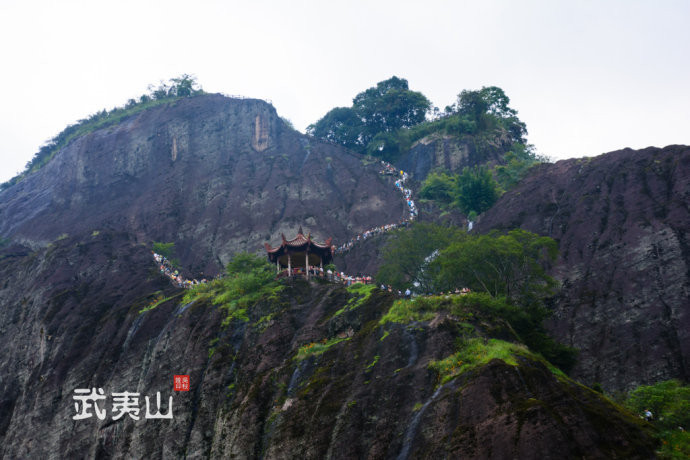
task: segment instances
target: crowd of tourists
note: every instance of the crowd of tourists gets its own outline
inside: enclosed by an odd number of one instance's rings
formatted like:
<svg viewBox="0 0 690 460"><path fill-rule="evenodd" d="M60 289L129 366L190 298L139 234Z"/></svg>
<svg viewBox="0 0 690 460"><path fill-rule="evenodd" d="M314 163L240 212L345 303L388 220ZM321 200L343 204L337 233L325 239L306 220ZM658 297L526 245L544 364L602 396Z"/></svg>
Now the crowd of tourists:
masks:
<svg viewBox="0 0 690 460"><path fill-rule="evenodd" d="M379 226L359 234L358 234L342 245L336 247L334 253L339 254L346 253L359 242L365 240L370 237L382 234L389 231L408 225L409 221L405 220L401 220L400 222L396 223Z"/></svg>
<svg viewBox="0 0 690 460"><path fill-rule="evenodd" d="M191 288L198 285L207 283L207 279L198 280L196 279L190 280L183 278L178 269L175 268L169 260L165 257L152 251L153 257L159 267L160 272L171 280L176 286L187 289Z"/></svg>
<svg viewBox="0 0 690 460"><path fill-rule="evenodd" d="M322 267L310 266L309 269L309 277L317 277L326 279L331 282L342 284L349 286L356 283L371 284L373 280L371 276L360 275L356 276L347 275L343 272L339 272L328 269L324 270ZM292 276L303 276L305 271L303 267L292 267ZM278 277L287 277L288 273L287 268L279 273Z"/></svg>
<svg viewBox="0 0 690 460"><path fill-rule="evenodd" d="M402 193L407 207L406 216L398 222L375 227L358 234L345 243L335 248L335 254L341 254L347 252L358 243L372 237L406 226L417 217L417 210L412 195L411 189L404 187L409 177L407 173L401 170L397 170L394 166L385 161L381 161L381 175L395 176L394 186ZM185 279L166 257L152 251L154 259L158 265L160 272L171 280L177 286L183 288L189 288L206 283L206 279L199 280L195 279L191 280ZM332 282L344 284L348 286L357 283L369 284L373 281L371 276L353 276L340 272L335 272L317 267L310 267L310 276L315 276L325 278ZM293 275L303 276L304 268L293 268ZM281 276L288 276L287 271L283 271ZM389 286L388 290L393 292Z"/></svg>
<svg viewBox="0 0 690 460"><path fill-rule="evenodd" d="M412 193L411 189L404 187L409 177L407 173L401 170L399 172L394 166L387 162L381 161L382 170L381 170L380 174L385 175L392 175L398 177L394 184L397 189L402 193L408 208L409 216L407 220L411 221L415 219L417 215L417 210L414 202L412 198Z"/></svg>
<svg viewBox="0 0 690 460"><path fill-rule="evenodd" d="M363 241L372 236L375 236L407 225L415 219L417 215L417 210L412 195L411 189L404 187L409 177L407 173L401 170L399 172L394 166L387 162L381 160L381 168L380 175L386 175L395 176L396 178L394 185L402 194L406 203L408 216L395 223L375 227L355 236L343 244L335 248L335 254L341 254L347 252L359 242Z"/></svg>

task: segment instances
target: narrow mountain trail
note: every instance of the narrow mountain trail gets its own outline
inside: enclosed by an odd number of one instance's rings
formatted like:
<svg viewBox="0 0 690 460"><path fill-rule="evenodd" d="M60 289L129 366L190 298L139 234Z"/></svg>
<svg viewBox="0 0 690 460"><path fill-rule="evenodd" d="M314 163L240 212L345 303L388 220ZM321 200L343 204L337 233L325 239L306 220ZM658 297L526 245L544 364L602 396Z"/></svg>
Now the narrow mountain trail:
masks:
<svg viewBox="0 0 690 460"><path fill-rule="evenodd" d="M402 195L409 213L398 222L374 227L358 234L345 243L335 248L334 254L342 254L348 252L356 245L371 237L385 233L406 226L417 218L417 209L414 202L411 189L404 187L410 175L404 171L398 170L388 162L381 161L382 170L378 174L392 176L396 178L394 183L395 187ZM181 288L187 289L207 283L206 279L199 280L195 279L190 280L183 277L179 270L175 268L167 258L152 251L154 260L158 264L161 274L169 278L173 284ZM355 283L370 284L372 276L353 276L337 272L328 274L327 279L336 283L349 285Z"/></svg>

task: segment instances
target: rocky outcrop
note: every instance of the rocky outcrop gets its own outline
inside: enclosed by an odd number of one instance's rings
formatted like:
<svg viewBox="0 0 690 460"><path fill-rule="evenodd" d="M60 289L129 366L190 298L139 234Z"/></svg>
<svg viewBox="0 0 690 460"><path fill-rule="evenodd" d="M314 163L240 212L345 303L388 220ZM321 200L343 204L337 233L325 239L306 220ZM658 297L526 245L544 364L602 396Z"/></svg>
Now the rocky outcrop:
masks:
<svg viewBox="0 0 690 460"><path fill-rule="evenodd" d="M330 457L527 457L650 458L655 447L645 426L592 391L554 372L533 356L520 355L515 366L496 359L442 384L428 364L453 353L461 330L469 323L483 339L500 329L478 309L464 319L439 310L430 321L380 326L379 319L391 306L394 297L377 290L355 310L343 309L354 294L331 284L297 282L248 310L249 320L223 325L226 311L209 301L183 301L184 291L174 288L154 265L150 251L151 241L175 242L179 259L191 275L216 273L235 251L260 249L264 241L278 242L281 232L292 235L301 224L321 240L333 235L336 243L375 226L399 221L405 210L399 194L378 172L378 165L337 146L317 142L288 128L266 102L204 95L153 108L72 141L40 170L0 193L0 370L0 458L163 457L317 458ZM687 275L687 151L679 148L634 157L622 178L596 180L599 168L577 175L587 164L568 162L543 167L523 185L536 209L483 216L485 228L516 223L561 240L561 259L555 269L566 287L552 329L583 350L579 374L614 388L631 374L613 360L632 359L630 351L620 352L611 345L630 336L647 348L639 357L648 366L655 353L668 364L649 367L656 377L679 374L678 356L687 357L687 315L678 307ZM578 235L591 230L593 219L571 220L582 209L591 214L600 203L593 196L580 208L578 191L591 190L594 184L607 184L606 238L592 250ZM610 279L612 283L651 283L635 271L659 273L650 286L640 289L635 318L604 296L607 267L629 266ZM75 389L104 389L106 417L75 420ZM139 393L140 418L113 418L113 392ZM172 395L174 419L144 419L144 397L154 400L160 392L164 412ZM593 355L616 371L610 380L590 378ZM376 238L350 259L353 268L376 258ZM300 347L312 343L333 345L322 353L297 357ZM190 391L173 392L173 375L190 375ZM521 195L507 194L505 209L517 208ZM601 313L622 331L618 336L595 315ZM594 350L595 331L609 356ZM546 186L530 182L539 173ZM621 155L609 167L631 159ZM563 179L575 173L572 187ZM628 253L614 245L628 243ZM588 262L599 271L587 272Z"/></svg>
<svg viewBox="0 0 690 460"><path fill-rule="evenodd" d="M294 235L301 224L320 241L332 236L337 243L373 226L396 222L404 216L404 205L387 178L379 176L377 163L366 164L363 158L340 147L316 141L289 128L267 102L250 99L231 99L217 94L183 99L136 114L118 124L75 139L39 171L0 193L0 236L36 248L47 244L65 234L86 236L95 231L125 231L142 242L159 241L176 243L179 258L193 275L217 273L233 253L240 251L260 251L264 242L280 242L280 234Z"/></svg>
<svg viewBox="0 0 690 460"><path fill-rule="evenodd" d="M506 133L499 132L497 133L487 133L481 136L474 136L468 135L458 136L436 133L426 136L413 144L395 163L397 167L407 172L417 181L423 181L430 171L437 169L460 173L464 167L486 164L491 165L503 163L503 156L511 148L511 142Z"/></svg>
<svg viewBox="0 0 690 460"><path fill-rule="evenodd" d="M146 250L124 235L100 233L88 241L64 239L34 253L17 247L4 250L0 274L6 285L0 292L0 344L7 352L0 355L0 367L4 370L0 384L0 458L150 458L154 457L227 458L437 458L445 456L468 458L543 458L551 456L574 458L651 458L655 444L643 422L621 412L596 393L553 373L539 361L522 356L516 367L497 360L440 385L428 362L452 354L460 328L467 329L467 321L480 331L497 329L478 311L464 320L440 313L432 321L378 325L395 298L377 290L356 309L338 313L352 295L340 286L299 281L287 287L274 301L263 301L249 311L249 321L222 326L223 310L207 301L182 302L180 295L153 267ZM106 417L74 420L76 388L104 388L105 402ZM112 392L139 393L140 420L125 416L114 421ZM154 401L157 391L162 395L164 413L173 397L173 420L145 419L145 395ZM299 348L310 343L323 343L339 337L343 339L322 353L296 359ZM190 392L173 392L173 375L190 375ZM171 298L151 310L141 312L157 295ZM7 286L25 288L24 295L14 298ZM43 289L35 289L27 279L41 280ZM162 291L152 297L140 293Z"/></svg>
<svg viewBox="0 0 690 460"><path fill-rule="evenodd" d="M581 350L573 375L589 383L599 382L608 390L623 389L671 378L690 379L690 249L688 238L690 226L690 148L682 145L636 151L627 149L592 158L567 160L539 167L515 189L505 194L481 219L478 230L519 227L554 238L559 242L560 256L552 271L562 283L563 289L555 304L550 329L563 342Z"/></svg>

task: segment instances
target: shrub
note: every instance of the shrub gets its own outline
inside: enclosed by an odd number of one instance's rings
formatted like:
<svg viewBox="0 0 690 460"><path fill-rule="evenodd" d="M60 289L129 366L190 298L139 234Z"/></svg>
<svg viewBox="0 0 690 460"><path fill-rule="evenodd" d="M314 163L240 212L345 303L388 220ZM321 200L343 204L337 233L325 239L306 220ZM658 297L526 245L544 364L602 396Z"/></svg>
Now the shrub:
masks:
<svg viewBox="0 0 690 460"><path fill-rule="evenodd" d="M514 354L527 353L526 347L496 339L473 338L465 341L460 347L459 351L441 360L429 362L428 368L437 372L440 384L443 384L464 372L487 363L493 359L499 359L513 366L517 365Z"/></svg>
<svg viewBox="0 0 690 460"><path fill-rule="evenodd" d="M249 319L247 310L263 298L274 298L285 286L275 279L274 268L269 262L262 257L247 253L237 253L228 264L226 270L226 276L205 285L199 285L189 290L183 299L187 303L197 299L208 299L215 305L226 311L226 317L221 325L226 326L231 322L237 320L247 322Z"/></svg>
<svg viewBox="0 0 690 460"><path fill-rule="evenodd" d="M660 454L662 458L683 459L690 458L690 432L686 431L690 428L690 386L684 385L679 380L670 380L647 386L641 386L630 392L623 404L634 413L643 416L646 410L651 411L652 415L651 423L659 429L658 436L662 442Z"/></svg>

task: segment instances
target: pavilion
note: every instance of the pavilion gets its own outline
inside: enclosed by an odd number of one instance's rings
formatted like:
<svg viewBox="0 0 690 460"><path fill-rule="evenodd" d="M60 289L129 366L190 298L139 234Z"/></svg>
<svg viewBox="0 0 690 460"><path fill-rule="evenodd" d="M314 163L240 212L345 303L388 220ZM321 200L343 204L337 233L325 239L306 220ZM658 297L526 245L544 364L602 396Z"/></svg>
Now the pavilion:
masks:
<svg viewBox="0 0 690 460"><path fill-rule="evenodd" d="M334 248L330 236L323 244L312 240L311 233L306 236L303 233L301 225L297 235L293 240L287 240L284 234L281 233L282 241L280 245L274 248L267 243L264 243L269 261L276 264L277 273L280 273L281 269L287 269L288 276L293 276L293 267L300 271L303 269L307 280L309 277L309 266L315 267L319 266L323 272L323 266L332 262L334 253Z"/></svg>

